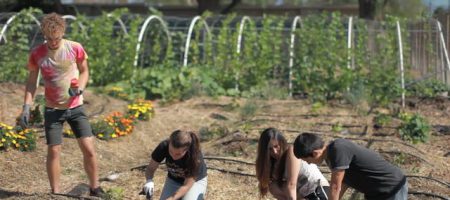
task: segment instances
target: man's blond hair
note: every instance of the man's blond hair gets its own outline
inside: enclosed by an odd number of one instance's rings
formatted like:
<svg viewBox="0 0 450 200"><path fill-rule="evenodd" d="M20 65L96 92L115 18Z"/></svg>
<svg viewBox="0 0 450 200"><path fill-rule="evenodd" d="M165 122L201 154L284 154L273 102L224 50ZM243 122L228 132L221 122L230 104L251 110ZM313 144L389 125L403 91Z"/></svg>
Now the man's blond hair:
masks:
<svg viewBox="0 0 450 200"><path fill-rule="evenodd" d="M61 16L55 13L49 13L51 14L47 14L42 20L41 25L41 30L44 35L51 35L55 33L60 32L64 34L66 26L65 21Z"/></svg>

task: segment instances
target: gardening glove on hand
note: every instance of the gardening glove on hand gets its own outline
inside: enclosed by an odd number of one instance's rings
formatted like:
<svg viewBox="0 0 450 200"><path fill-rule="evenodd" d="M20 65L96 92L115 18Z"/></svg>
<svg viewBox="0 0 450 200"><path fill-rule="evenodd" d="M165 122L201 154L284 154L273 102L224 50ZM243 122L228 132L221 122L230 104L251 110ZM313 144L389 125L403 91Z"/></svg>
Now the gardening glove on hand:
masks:
<svg viewBox="0 0 450 200"><path fill-rule="evenodd" d="M146 184L144 185L143 189L143 193L145 194L147 199L151 199L153 195L154 189L154 183L152 179L148 179Z"/></svg>
<svg viewBox="0 0 450 200"><path fill-rule="evenodd" d="M78 88L69 88L68 92L71 97L81 95L83 92L84 91Z"/></svg>
<svg viewBox="0 0 450 200"><path fill-rule="evenodd" d="M29 104L25 104L24 103L22 112L20 116L19 125L24 129L28 127L30 118L30 106Z"/></svg>
<svg viewBox="0 0 450 200"><path fill-rule="evenodd" d="M71 97L81 95L83 92L83 90L79 88L79 86L78 79L75 79L75 78L71 80L70 87L68 91L68 92Z"/></svg>

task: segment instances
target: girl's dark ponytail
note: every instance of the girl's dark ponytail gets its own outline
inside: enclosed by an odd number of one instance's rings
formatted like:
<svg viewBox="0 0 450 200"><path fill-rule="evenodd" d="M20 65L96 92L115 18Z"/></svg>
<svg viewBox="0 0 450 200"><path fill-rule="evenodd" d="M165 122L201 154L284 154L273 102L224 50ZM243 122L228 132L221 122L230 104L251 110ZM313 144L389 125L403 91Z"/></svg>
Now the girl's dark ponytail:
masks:
<svg viewBox="0 0 450 200"><path fill-rule="evenodd" d="M188 150L189 156L187 162L189 168L187 172L187 176L197 176L198 174L199 169L200 165L200 161L199 159L201 152L200 148L200 144L199 140L197 136L194 132L188 132L190 135L191 139L191 143Z"/></svg>

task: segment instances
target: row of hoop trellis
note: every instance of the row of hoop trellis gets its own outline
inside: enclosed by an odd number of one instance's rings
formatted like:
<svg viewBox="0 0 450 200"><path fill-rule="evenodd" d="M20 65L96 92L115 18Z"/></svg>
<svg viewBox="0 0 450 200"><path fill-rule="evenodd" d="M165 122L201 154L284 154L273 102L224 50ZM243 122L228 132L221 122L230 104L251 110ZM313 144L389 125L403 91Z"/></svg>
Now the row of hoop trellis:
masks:
<svg viewBox="0 0 450 200"><path fill-rule="evenodd" d="M137 39L136 52L133 64L134 66L133 77L136 71L140 54L141 44L143 40L150 23L155 21L161 24L164 32L169 42L171 39L169 29L165 21L160 16L152 15L145 19L139 31L139 35ZM292 81L294 60L295 59L294 50L296 36L295 32L298 27L302 27L302 19L300 16L296 16L293 20L290 29L289 56L288 66L289 72L289 80L288 84L289 94L292 95L293 85ZM206 30L207 37L211 37L211 33L210 28L206 21L201 16L197 16L190 20L186 38L182 62L182 66L187 66L188 64L189 48L195 25L201 23ZM403 52L402 45L401 26L398 20L396 24L398 42L399 70L401 78L401 88L405 91L405 76ZM436 20L435 22L438 30L439 38L445 62L446 68L442 71L450 70L450 63L445 41L440 22ZM243 32L247 23L248 24L253 19L247 16L243 16L239 22L239 26L236 49L235 52L239 55L241 52ZM6 35L8 27L19 15L19 13L17 13L8 18L8 19L0 31L0 45L2 41L7 44ZM350 53L352 47L353 21L353 17L348 17L347 38L347 48ZM125 35L128 34L126 26L120 17L115 17L109 14L108 17L113 17L119 24ZM353 66L352 58L349 52L347 67L351 69ZM40 24L37 18L31 14L25 15L29 17L39 26ZM67 20L76 20L77 18L71 15L62 16ZM405 92L403 92L402 95L402 106L405 106ZM85 29L82 23L77 23L81 29ZM236 74L236 89L238 89L238 77Z"/></svg>

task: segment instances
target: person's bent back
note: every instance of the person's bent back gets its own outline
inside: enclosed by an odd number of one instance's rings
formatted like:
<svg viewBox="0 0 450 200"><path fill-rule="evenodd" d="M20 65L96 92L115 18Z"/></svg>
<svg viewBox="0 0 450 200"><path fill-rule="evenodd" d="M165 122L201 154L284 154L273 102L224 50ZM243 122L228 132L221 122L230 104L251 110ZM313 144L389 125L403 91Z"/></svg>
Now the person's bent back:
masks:
<svg viewBox="0 0 450 200"><path fill-rule="evenodd" d="M330 199L340 199L343 195L348 186L351 187L364 194L366 199L381 200L407 200L407 183L406 178L402 171L397 167L388 162L378 153L370 149L361 146L345 139L337 139L326 145L319 136L309 133L303 133L298 136L294 143L294 153L297 158L300 158L310 163L320 164L324 159L332 171Z"/></svg>

